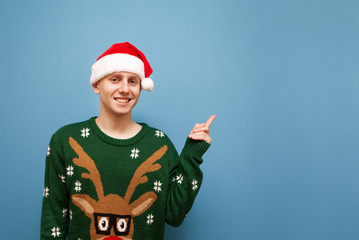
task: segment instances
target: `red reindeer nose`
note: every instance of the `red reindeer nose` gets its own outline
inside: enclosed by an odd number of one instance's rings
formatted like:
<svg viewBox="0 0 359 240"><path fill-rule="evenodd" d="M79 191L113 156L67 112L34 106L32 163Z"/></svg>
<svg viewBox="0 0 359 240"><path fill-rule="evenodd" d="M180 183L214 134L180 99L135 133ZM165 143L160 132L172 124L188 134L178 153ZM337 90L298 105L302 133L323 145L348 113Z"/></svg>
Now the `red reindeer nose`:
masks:
<svg viewBox="0 0 359 240"><path fill-rule="evenodd" d="M122 238L114 236L111 236L104 238L104 240L124 240Z"/></svg>

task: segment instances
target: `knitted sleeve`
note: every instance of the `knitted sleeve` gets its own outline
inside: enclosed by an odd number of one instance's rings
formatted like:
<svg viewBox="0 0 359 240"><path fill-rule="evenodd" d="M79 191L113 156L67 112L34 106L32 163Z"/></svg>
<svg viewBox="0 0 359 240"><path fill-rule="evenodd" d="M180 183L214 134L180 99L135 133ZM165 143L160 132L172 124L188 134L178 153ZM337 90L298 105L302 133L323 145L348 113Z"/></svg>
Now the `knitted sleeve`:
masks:
<svg viewBox="0 0 359 240"><path fill-rule="evenodd" d="M66 170L65 168L60 145L55 142L54 137L52 137L48 149L46 159L45 176L44 185L43 200L41 222L41 240L52 239L56 239L65 240L67 235L68 223L68 209L69 195L65 183L65 178Z"/></svg>
<svg viewBox="0 0 359 240"><path fill-rule="evenodd" d="M202 156L210 146L207 142L194 140L187 138L185 145L179 157L178 154L176 160L170 174L169 187L166 208L166 222L173 226L179 226L183 221L190 210L196 197L202 182L203 176L202 172L199 166L203 161Z"/></svg>

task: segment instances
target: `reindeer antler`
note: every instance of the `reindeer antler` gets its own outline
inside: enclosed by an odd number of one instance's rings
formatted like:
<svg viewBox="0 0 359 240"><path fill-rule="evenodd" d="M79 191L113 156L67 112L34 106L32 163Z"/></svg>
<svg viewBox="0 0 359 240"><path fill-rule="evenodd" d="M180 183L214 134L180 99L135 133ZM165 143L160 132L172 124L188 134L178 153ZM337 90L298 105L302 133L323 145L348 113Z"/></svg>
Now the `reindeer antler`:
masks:
<svg viewBox="0 0 359 240"><path fill-rule="evenodd" d="M161 168L161 166L159 163L153 164L162 157L166 152L168 148L165 144L163 147L162 147L158 150L144 162L138 167L134 174L128 187L125 195L124 200L129 203L130 200L137 186L148 181L148 177L144 175L146 174L146 173L155 171Z"/></svg>
<svg viewBox="0 0 359 240"><path fill-rule="evenodd" d="M77 165L86 169L90 172L88 173L82 173L82 178L86 178L91 180L94 183L97 194L99 199L103 198L104 196L103 186L101 180L100 175L94 162L86 153L80 145L71 137L69 139L69 143L78 156L78 158L73 158L73 162Z"/></svg>

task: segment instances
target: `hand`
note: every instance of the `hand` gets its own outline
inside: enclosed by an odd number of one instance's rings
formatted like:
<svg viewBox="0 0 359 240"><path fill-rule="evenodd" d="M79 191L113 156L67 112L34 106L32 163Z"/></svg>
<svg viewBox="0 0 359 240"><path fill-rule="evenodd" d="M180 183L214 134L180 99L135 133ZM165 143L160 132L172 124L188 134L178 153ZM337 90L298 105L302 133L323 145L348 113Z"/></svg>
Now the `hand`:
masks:
<svg viewBox="0 0 359 240"><path fill-rule="evenodd" d="M194 140L200 140L205 141L210 144L211 144L212 140L210 136L209 135L209 128L216 117L216 115L212 115L206 122L206 123L199 124L195 124L195 125L188 137Z"/></svg>

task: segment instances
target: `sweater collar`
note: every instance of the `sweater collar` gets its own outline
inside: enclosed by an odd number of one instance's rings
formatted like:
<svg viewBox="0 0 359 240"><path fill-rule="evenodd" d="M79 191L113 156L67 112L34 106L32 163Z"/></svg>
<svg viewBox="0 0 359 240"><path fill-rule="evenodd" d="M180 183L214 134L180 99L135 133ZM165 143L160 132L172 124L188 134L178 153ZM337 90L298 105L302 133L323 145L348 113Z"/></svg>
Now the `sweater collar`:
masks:
<svg viewBox="0 0 359 240"><path fill-rule="evenodd" d="M93 117L89 119L91 127L97 136L104 141L111 144L121 146L127 146L132 145L140 141L145 135L148 129L148 125L144 123L139 123L142 127L140 131L134 136L132 138L126 139L119 139L109 136L103 132L102 131L98 126L95 120L98 117Z"/></svg>

